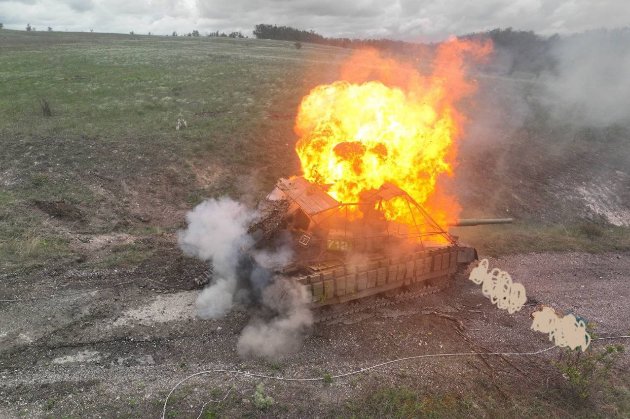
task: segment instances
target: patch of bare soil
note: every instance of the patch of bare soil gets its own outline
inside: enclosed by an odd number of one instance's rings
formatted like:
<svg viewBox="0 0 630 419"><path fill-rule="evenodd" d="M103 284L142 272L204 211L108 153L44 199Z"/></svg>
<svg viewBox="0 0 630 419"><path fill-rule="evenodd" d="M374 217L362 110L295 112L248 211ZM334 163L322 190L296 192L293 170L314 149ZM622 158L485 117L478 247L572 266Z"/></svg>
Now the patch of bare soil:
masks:
<svg viewBox="0 0 630 419"><path fill-rule="evenodd" d="M462 275L444 292L386 307L366 311L314 326L299 352L275 363L240 359L236 352L236 342L251 313L245 307L238 307L221 320L199 320L194 314L194 278L199 268L187 270L188 259L177 260L173 253L164 260L178 263L180 268L164 269L167 264L124 270L42 272L26 277L6 277L0 285L0 416L7 417L160 417L165 396L178 381L201 370L230 369L287 377L324 377L368 367L392 359L425 354L487 352L532 352L551 346L547 336L530 330L532 304L513 315L498 309L482 296L480 288ZM369 395L381 389L408 388L428 399L465 401L465 414L478 417L495 415L571 417L575 415L621 417L629 413L616 401L608 400L605 388L596 388L591 400L577 404L567 391L567 380L554 365L561 351L553 350L534 356L470 356L408 360L340 379L306 382L277 381L242 375L215 373L195 377L178 388L169 401L168 417L196 417L206 401L225 399L220 403L209 403L205 410L229 417L310 417L351 416L357 407L370 402ZM504 269L525 286L531 301L549 304L565 312L571 311L597 324L598 336L628 334L630 327L630 254L547 253L512 256L491 260L490 266ZM612 371L609 383L619 389L628 388L630 360L626 352ZM273 403L264 403L254 394L260 382ZM603 347L598 340L592 347ZM456 409L451 415L464 414Z"/></svg>
<svg viewBox="0 0 630 419"><path fill-rule="evenodd" d="M34 202L35 206L48 215L57 218L69 221L81 221L85 220L85 216L79 208L72 204L63 200L51 201L41 201L39 200Z"/></svg>

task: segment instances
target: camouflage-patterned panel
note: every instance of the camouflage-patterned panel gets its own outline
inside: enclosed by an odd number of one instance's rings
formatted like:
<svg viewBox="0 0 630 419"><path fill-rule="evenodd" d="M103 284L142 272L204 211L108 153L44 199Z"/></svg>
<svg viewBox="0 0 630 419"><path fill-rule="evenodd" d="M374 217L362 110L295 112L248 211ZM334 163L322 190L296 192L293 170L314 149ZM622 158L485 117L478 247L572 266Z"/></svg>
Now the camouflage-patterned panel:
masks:
<svg viewBox="0 0 630 419"><path fill-rule="evenodd" d="M346 277L347 281L346 282L346 294L352 294L356 292L356 274L351 274Z"/></svg>
<svg viewBox="0 0 630 419"><path fill-rule="evenodd" d="M415 278L415 259L413 259L406 262L406 274L405 279L411 281Z"/></svg>
<svg viewBox="0 0 630 419"><path fill-rule="evenodd" d="M334 297L335 289L335 281L334 279L324 280L324 299L331 299Z"/></svg>
<svg viewBox="0 0 630 419"><path fill-rule="evenodd" d="M382 267L377 269L377 286L385 285L387 282L387 278L388 268L386 267Z"/></svg>
<svg viewBox="0 0 630 419"><path fill-rule="evenodd" d="M450 252L447 250L442 256L442 270L446 270L449 268L450 264L449 260L450 258Z"/></svg>
<svg viewBox="0 0 630 419"><path fill-rule="evenodd" d="M312 284L312 301L314 302L318 302L323 300L324 295L324 291L323 282L320 282Z"/></svg>
<svg viewBox="0 0 630 419"><path fill-rule="evenodd" d="M362 291L366 289L368 280L367 276L367 272L361 272L357 274L357 291Z"/></svg>
<svg viewBox="0 0 630 419"><path fill-rule="evenodd" d="M345 295L346 295L346 290L347 276L342 276L342 277L336 279L336 293L335 291L336 296L340 296L341 297Z"/></svg>
<svg viewBox="0 0 630 419"><path fill-rule="evenodd" d="M387 268L387 283L392 283L396 282L397 265L389 265Z"/></svg>
<svg viewBox="0 0 630 419"><path fill-rule="evenodd" d="M368 271L368 280L367 289L376 287L377 279L378 272L376 268L372 268L372 269Z"/></svg>
<svg viewBox="0 0 630 419"><path fill-rule="evenodd" d="M434 253L433 252L432 259L432 272L436 272L441 270L441 261L442 263L441 255Z"/></svg>
<svg viewBox="0 0 630 419"><path fill-rule="evenodd" d="M459 249L455 247L416 252L397 258L373 260L361 266L355 267L350 271L343 267L325 269L318 274L314 274L298 278L299 282L306 285L312 294L312 302L318 304L327 304L343 302L389 290L405 285L425 281L442 275L447 276L456 270L458 261Z"/></svg>
<svg viewBox="0 0 630 419"><path fill-rule="evenodd" d="M453 249L450 253L450 269L452 270L456 270L457 264L458 255L458 251L457 249Z"/></svg>

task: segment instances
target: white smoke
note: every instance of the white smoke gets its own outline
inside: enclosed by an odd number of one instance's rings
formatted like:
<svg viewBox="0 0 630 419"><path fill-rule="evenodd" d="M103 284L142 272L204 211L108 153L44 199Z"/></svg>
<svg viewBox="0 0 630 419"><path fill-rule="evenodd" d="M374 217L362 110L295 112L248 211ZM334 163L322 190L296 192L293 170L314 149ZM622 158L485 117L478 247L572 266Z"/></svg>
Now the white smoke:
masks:
<svg viewBox="0 0 630 419"><path fill-rule="evenodd" d="M214 281L201 292L196 301L197 310L198 316L204 319L215 319L223 317L232 307L237 287L237 282L235 278L230 278L226 279L220 278Z"/></svg>
<svg viewBox="0 0 630 419"><path fill-rule="evenodd" d="M281 235L271 248L259 250L253 249L253 240L247 233L248 227L258 214L242 204L228 198L206 200L187 214L188 228L179 233L179 245L186 254L210 262L213 266L213 279L197 298L197 315L205 319L217 319L229 312L235 302L244 300L243 294L259 296L262 309L267 315L253 317L242 332L237 345L238 353L244 357L260 357L268 359L277 359L300 348L304 334L312 323L312 315L309 309L309 294L302 286L289 280L273 278L273 272L290 262L293 256L290 238Z"/></svg>
<svg viewBox="0 0 630 419"><path fill-rule="evenodd" d="M630 67L630 28L610 31L603 30L584 33L563 38L554 44L550 54L556 61L556 71L544 74L541 78L545 85L548 103L552 106L555 116L562 121L569 121L580 126L606 126L616 123L627 123L630 118L630 79L627 72Z"/></svg>
<svg viewBox="0 0 630 419"><path fill-rule="evenodd" d="M204 289L197 300L198 315L203 318L218 318L223 316L231 309L237 289L239 260L242 250L251 246L252 240L247 234L247 228L249 224L255 217L255 212L250 210L243 205L228 198L206 200L187 214L188 228L179 233L179 244L185 254L213 263L213 278L209 286Z"/></svg>
<svg viewBox="0 0 630 419"><path fill-rule="evenodd" d="M305 288L300 285L285 279L276 279L263 291L262 302L263 306L275 315L269 321L262 318L253 318L242 332L237 345L237 351L241 357L259 357L271 360L280 359L288 354L296 351L300 348L305 334L313 322L312 314L308 307L310 297Z"/></svg>

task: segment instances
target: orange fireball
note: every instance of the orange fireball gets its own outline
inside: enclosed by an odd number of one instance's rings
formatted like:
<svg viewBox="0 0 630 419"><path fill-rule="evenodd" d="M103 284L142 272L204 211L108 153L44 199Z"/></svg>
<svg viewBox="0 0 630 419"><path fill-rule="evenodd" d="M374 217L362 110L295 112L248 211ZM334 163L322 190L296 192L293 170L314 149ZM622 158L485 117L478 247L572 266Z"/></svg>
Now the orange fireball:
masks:
<svg viewBox="0 0 630 419"><path fill-rule="evenodd" d="M328 193L342 203L358 202L362 192L376 190L386 183L392 183L404 190L428 212L438 224L444 225L457 219L460 208L455 199L444 194L439 186L443 175L452 176L457 153L457 144L464 118L455 107L458 101L474 92L475 84L465 78L465 53L477 58L486 55L491 49L491 43L482 44L466 41L451 40L440 45L431 64L432 74L424 75L414 66L383 57L376 51L359 51L342 67L342 80L328 85L317 86L302 100L297 117L295 129L298 136L297 150L305 179L321 185L329 185ZM409 225L415 223L405 201L393 199L383 209L387 219Z"/></svg>

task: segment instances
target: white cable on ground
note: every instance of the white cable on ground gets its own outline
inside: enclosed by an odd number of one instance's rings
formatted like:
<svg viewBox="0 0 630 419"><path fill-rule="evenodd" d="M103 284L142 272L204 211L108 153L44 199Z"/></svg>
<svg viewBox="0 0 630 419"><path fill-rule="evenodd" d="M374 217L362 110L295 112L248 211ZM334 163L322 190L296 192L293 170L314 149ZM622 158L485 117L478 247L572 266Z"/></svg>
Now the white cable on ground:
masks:
<svg viewBox="0 0 630 419"><path fill-rule="evenodd" d="M220 400L209 400L203 404L199 414L197 418L195 419L200 419L204 411L206 406L210 403L220 403L227 399L228 396L233 389L233 387L230 387L224 397Z"/></svg>
<svg viewBox="0 0 630 419"><path fill-rule="evenodd" d="M404 361L423 358L442 357L489 356L530 356L537 355L559 347L552 346L547 348L532 352L491 352L449 353L427 354L413 356L395 359L350 372L327 377L327 379L336 379L358 374L387 365ZM244 371L221 369L215 369L211 370L206 370L198 372L186 377L178 382L171 390L167 396L164 403L161 419L165 419L167 403L171 395L181 384L190 379L200 375L216 373L226 373L266 379L271 379L283 381L296 381L300 382L317 381L323 381L325 377L301 378L292 378L273 376L257 373L252 373ZM622 339L630 338L630 334L617 336L600 337L592 340L599 340ZM228 391L223 400L227 398Z"/></svg>

